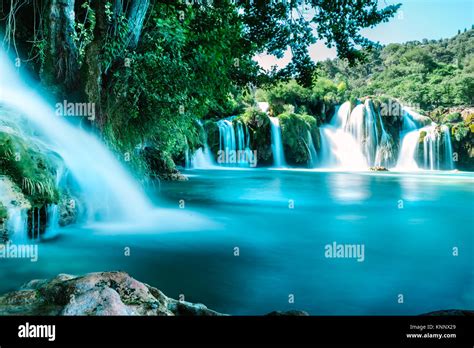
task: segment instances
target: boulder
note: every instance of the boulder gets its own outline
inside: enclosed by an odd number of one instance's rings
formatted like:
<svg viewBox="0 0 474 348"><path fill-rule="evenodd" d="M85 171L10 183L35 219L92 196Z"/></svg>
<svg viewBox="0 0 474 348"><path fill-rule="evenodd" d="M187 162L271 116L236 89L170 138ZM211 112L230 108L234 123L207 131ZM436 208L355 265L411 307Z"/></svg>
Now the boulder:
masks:
<svg viewBox="0 0 474 348"><path fill-rule="evenodd" d="M209 309L205 305L178 301L168 297L159 290L136 280L124 272L101 272L99 273L90 273L83 276L77 276L62 274L50 280L34 280L27 283L18 291L8 293L0 297L0 315L49 315L72 316L90 315L97 316L118 315L129 316L133 315L146 316L216 316L223 315Z"/></svg>
<svg viewBox="0 0 474 348"><path fill-rule="evenodd" d="M374 167L370 167L369 170L372 171L387 171L389 170L385 167L381 166L372 166Z"/></svg>

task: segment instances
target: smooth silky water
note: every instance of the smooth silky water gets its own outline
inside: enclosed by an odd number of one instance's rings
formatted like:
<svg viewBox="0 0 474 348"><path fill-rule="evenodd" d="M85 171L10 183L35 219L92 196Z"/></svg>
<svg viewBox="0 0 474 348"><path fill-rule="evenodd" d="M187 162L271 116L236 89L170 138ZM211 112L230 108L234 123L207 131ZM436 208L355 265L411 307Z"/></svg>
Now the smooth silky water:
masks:
<svg viewBox="0 0 474 348"><path fill-rule="evenodd" d="M191 180L184 182L162 182L158 200L161 213L141 227L98 225L70 227L45 235L39 246L39 258L36 263L26 259L3 259L0 265L3 280L0 284L0 292L15 290L19 285L32 279L53 277L59 273L83 274L88 272L118 270L126 271L139 280L157 287L173 298L183 294L188 301L201 302L218 311L235 315L264 314L274 310L304 309L313 315L360 315L419 314L437 310L455 308L474 309L472 213L474 194L474 175L465 173L428 172L412 173L356 173L292 170L248 169L244 170L196 170L186 172ZM325 245L334 243L365 244L365 260L325 258ZM398 294L404 294L404 304L398 304ZM294 294L295 304L289 304L289 294ZM453 256L453 247L459 247L459 256ZM130 248L130 256L124 256L126 247ZM233 256L237 246L241 256Z"/></svg>

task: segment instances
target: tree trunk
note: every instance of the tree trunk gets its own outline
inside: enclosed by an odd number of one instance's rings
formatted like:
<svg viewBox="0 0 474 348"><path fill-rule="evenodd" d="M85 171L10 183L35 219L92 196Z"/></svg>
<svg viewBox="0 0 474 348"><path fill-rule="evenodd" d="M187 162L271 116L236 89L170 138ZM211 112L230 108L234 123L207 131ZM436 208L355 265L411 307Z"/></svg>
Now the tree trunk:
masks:
<svg viewBox="0 0 474 348"><path fill-rule="evenodd" d="M102 49L107 32L107 27L105 15L105 8L102 1L92 1L91 6L95 13L96 23L93 33L94 37L91 43L86 48L86 56L83 69L84 89L89 101L95 104L96 118L96 125L101 129L105 121L105 118L102 111L102 92L103 68L100 57L102 53Z"/></svg>
<svg viewBox="0 0 474 348"><path fill-rule="evenodd" d="M140 37L144 22L150 2L149 0L131 0L131 1L127 15L129 26L129 42L128 47L133 49L137 46Z"/></svg>
<svg viewBox="0 0 474 348"><path fill-rule="evenodd" d="M47 23L48 27L48 42L47 53L41 76L46 85L51 87L57 96L61 96L77 87L78 72L79 68L78 59L78 50L73 38L75 34L75 25L74 0L50 0L50 3Z"/></svg>

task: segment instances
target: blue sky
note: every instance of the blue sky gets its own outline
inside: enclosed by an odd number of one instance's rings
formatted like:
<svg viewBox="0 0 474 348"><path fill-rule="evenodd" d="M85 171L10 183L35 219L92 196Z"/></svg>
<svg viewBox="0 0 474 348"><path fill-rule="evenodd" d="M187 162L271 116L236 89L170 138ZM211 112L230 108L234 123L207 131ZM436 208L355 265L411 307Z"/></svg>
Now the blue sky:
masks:
<svg viewBox="0 0 474 348"><path fill-rule="evenodd" d="M397 14L387 23L383 23L372 29L365 29L361 31L364 36L372 40L385 44L397 42L398 43L415 40L448 38L457 34L458 29L470 28L474 22L474 0L379 0L379 6L382 7L398 3L403 3ZM323 60L336 57L336 50L327 48L323 42L319 42L309 48L311 57L316 61ZM288 51L283 58L279 60L272 56L265 55L261 55L255 58L263 68L267 69L274 65L281 67L285 66L291 59L291 55Z"/></svg>

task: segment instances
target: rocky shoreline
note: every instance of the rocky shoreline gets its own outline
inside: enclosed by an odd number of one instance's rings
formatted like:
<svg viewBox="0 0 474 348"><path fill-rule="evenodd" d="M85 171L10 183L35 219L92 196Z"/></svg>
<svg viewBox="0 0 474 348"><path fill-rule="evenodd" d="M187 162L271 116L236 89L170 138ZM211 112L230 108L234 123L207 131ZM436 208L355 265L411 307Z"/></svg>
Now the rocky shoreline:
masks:
<svg viewBox="0 0 474 348"><path fill-rule="evenodd" d="M0 315L4 316L13 315L68 316L220 316L227 316L210 309L202 304L176 300L167 296L157 288L136 280L126 273L118 271L104 272L90 273L80 276L61 274L52 279L33 280L23 285L20 290L8 293L0 296ZM459 316L474 316L474 311L454 309L426 313L421 315L440 316L452 315ZM268 316L308 316L308 312L294 310L286 312L276 311L266 314Z"/></svg>

